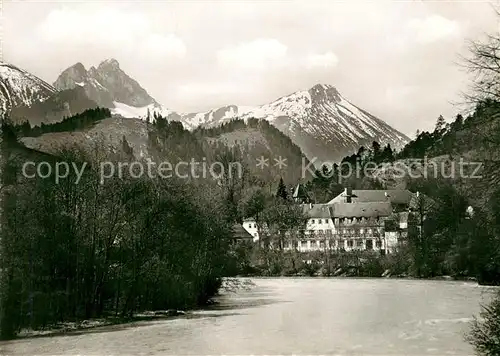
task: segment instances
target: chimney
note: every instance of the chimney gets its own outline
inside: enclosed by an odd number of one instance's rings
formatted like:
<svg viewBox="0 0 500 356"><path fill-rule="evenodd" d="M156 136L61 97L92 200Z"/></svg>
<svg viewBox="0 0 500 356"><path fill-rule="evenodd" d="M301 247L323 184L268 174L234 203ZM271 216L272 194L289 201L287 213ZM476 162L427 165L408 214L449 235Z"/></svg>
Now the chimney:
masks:
<svg viewBox="0 0 500 356"><path fill-rule="evenodd" d="M352 201L352 188L348 187L350 188L346 188L346 201L347 203L351 203Z"/></svg>

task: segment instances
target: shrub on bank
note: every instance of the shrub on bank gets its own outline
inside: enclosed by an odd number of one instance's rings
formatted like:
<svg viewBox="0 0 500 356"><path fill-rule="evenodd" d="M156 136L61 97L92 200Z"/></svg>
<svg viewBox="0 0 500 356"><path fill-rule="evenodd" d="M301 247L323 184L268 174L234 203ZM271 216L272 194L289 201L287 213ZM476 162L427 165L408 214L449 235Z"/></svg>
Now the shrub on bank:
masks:
<svg viewBox="0 0 500 356"><path fill-rule="evenodd" d="M483 306L479 318L474 318L471 327L471 331L467 338L469 342L473 345L478 355L485 356L495 356L500 355L500 291L494 300L487 306Z"/></svg>
<svg viewBox="0 0 500 356"><path fill-rule="evenodd" d="M397 276L407 276L410 269L411 261L408 257L407 251L404 249L399 252L385 255L374 251L319 251L309 252L287 251L268 250L261 248L255 248L251 259L251 263L253 267L253 275L270 276L338 276L361 277L380 277L388 275Z"/></svg>

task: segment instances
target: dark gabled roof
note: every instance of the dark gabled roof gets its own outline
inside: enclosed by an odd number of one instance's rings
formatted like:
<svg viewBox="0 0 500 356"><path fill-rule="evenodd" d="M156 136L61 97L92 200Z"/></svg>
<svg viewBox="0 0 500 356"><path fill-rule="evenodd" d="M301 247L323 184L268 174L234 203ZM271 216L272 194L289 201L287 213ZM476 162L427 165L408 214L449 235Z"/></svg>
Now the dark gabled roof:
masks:
<svg viewBox="0 0 500 356"><path fill-rule="evenodd" d="M310 218L331 218L331 206L330 206L326 204L304 204L302 205L303 213L306 215Z"/></svg>
<svg viewBox="0 0 500 356"><path fill-rule="evenodd" d="M367 218L374 217L384 217L392 214L392 206L390 202L365 202L361 203L345 203L323 204L302 204L303 212L310 218L326 218L363 217Z"/></svg>
<svg viewBox="0 0 500 356"><path fill-rule="evenodd" d="M404 204L409 205L414 193L408 190L395 189L391 190L352 190L353 201L361 203L364 202L382 202L389 201L394 204ZM329 202L329 204L337 203L336 202L337 197L344 197L346 193L344 191L336 197Z"/></svg>
<svg viewBox="0 0 500 356"><path fill-rule="evenodd" d="M333 208L333 217L337 218L366 217L364 218L375 217L383 217L388 216L392 214L392 206L390 202L358 202L354 203L336 203L332 204Z"/></svg>
<svg viewBox="0 0 500 356"><path fill-rule="evenodd" d="M241 224L234 224L232 228L233 234L233 238L240 239L253 239L253 236L245 230Z"/></svg>

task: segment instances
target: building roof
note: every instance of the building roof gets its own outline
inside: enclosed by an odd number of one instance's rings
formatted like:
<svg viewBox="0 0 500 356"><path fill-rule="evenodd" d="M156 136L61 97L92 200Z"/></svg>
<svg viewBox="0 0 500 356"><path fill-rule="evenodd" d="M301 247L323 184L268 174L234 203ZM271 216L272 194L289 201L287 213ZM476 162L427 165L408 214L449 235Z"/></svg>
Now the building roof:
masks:
<svg viewBox="0 0 500 356"><path fill-rule="evenodd" d="M408 190L395 189L393 190L352 190L352 202L382 202L389 201L394 204L407 204L409 205L414 193ZM343 201L346 196L346 190L331 200L328 204L338 203Z"/></svg>
<svg viewBox="0 0 500 356"><path fill-rule="evenodd" d="M310 218L329 218L362 217L368 218L373 217L384 217L392 214L392 206L390 202L378 202L346 203L325 204L302 204L303 212Z"/></svg>
<svg viewBox="0 0 500 356"><path fill-rule="evenodd" d="M330 218L332 217L331 206L327 204L304 204L302 205L303 211L303 213L307 215L310 218Z"/></svg>
<svg viewBox="0 0 500 356"><path fill-rule="evenodd" d="M356 202L352 203L333 203L333 217L337 218L352 217L363 217L367 218L372 217L383 217L388 216L392 214L392 206L390 202Z"/></svg>
<svg viewBox="0 0 500 356"><path fill-rule="evenodd" d="M234 224L232 228L233 234L233 238L240 239L247 239L252 240L253 238L253 236L245 230L241 224Z"/></svg>

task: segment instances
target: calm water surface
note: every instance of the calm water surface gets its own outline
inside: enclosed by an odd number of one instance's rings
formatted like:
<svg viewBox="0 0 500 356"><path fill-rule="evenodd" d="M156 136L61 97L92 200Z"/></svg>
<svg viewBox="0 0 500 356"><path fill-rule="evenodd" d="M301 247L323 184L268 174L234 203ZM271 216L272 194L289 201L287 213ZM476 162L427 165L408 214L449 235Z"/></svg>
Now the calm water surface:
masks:
<svg viewBox="0 0 500 356"><path fill-rule="evenodd" d="M419 281L380 279L337 279L278 278L274 279L253 279L256 285L250 290L224 295L219 299L220 304L208 310L196 312L194 316L125 326L99 328L92 332L61 336L24 339L0 344L0 355L168 355L190 354L203 355L233 354L244 355L273 355L284 354L307 355L472 355L474 350L463 340L471 317L479 311L480 304L490 300L492 289L472 283L437 281Z"/></svg>

